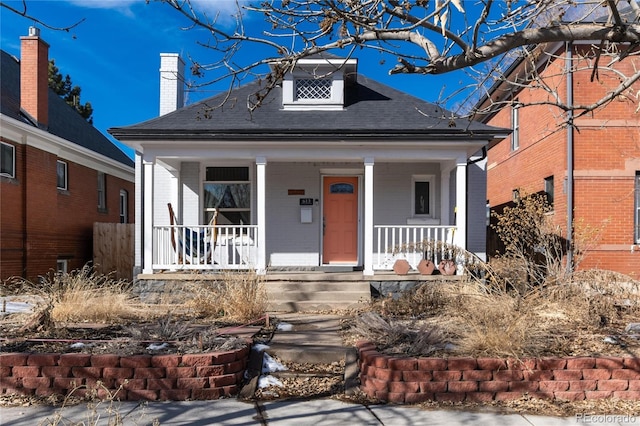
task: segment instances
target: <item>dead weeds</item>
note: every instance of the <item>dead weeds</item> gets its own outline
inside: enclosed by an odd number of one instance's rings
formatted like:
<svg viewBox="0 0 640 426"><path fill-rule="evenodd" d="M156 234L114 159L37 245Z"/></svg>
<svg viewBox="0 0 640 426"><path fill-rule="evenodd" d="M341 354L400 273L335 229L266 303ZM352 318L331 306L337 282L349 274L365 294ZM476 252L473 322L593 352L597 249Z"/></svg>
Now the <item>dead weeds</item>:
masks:
<svg viewBox="0 0 640 426"><path fill-rule="evenodd" d="M636 321L640 312L640 296L638 281L616 274L614 280L610 272L588 271L576 274L571 281L560 283L556 282L533 288L524 293L517 290L498 291L479 281L458 282L438 281L425 282L413 290L395 298L387 297L372 302L367 313L362 314L345 325L345 338L352 343L359 339L371 340L383 353L428 356L464 356L527 357L560 356L636 355L640 353L640 343L637 336L625 332L626 325Z"/></svg>

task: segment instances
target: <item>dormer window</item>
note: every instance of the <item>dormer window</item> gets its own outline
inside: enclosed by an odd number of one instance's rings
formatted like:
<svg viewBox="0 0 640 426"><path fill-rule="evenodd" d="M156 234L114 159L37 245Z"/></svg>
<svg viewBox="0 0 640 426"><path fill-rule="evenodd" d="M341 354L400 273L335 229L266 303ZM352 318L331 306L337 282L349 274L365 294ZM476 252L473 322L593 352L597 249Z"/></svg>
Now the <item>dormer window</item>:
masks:
<svg viewBox="0 0 640 426"><path fill-rule="evenodd" d="M296 98L298 101L305 100L331 100L332 79L328 78L311 79L305 78L300 78L295 80L295 86Z"/></svg>
<svg viewBox="0 0 640 426"><path fill-rule="evenodd" d="M288 110L343 110L345 101L345 87L348 83L356 80L357 61L353 59L316 57L318 58L307 58L299 60L293 70L285 75L282 82L282 101L283 109Z"/></svg>

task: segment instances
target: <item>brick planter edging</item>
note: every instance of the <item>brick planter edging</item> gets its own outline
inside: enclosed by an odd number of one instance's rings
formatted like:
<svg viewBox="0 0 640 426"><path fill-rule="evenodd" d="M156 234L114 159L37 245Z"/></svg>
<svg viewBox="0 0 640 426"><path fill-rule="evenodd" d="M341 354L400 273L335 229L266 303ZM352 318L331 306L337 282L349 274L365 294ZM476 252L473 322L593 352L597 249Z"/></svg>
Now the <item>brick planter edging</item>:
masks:
<svg viewBox="0 0 640 426"><path fill-rule="evenodd" d="M0 394L14 394L43 396L58 395L67 395L71 390L76 389L73 394L82 397L95 390L99 398L113 397L118 400L208 400L236 394L243 379L250 351L247 346L234 351L176 355L142 355L122 356L113 354L53 353L0 353Z"/></svg>
<svg viewBox="0 0 640 426"><path fill-rule="evenodd" d="M371 342L361 341L356 343L359 355L361 389L368 396L382 401L403 404L418 403L428 401L475 402L500 401L518 399L526 394L537 398L570 401L616 398L626 400L640 400L640 358L612 357L529 358L519 359L457 357L441 358L391 356L379 353Z"/></svg>

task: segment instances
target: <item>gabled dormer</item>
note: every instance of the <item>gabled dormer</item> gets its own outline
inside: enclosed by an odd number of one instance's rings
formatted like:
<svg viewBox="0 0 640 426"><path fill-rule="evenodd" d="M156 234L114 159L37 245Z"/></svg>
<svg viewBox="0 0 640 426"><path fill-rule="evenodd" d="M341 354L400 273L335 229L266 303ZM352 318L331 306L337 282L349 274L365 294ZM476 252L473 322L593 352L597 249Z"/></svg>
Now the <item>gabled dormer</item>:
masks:
<svg viewBox="0 0 640 426"><path fill-rule="evenodd" d="M357 59L349 59L334 57L322 57L318 56L298 60L293 70L284 76L282 84L282 101L283 109L288 110L343 110L345 103L345 88L350 84L356 81L357 75Z"/></svg>

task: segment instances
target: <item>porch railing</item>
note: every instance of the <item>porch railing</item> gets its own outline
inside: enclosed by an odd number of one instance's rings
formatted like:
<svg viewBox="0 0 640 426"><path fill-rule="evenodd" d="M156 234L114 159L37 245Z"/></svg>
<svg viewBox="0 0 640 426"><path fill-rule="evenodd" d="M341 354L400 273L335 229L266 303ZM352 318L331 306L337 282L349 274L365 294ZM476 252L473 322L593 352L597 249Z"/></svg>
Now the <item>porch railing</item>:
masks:
<svg viewBox="0 0 640 426"><path fill-rule="evenodd" d="M397 259L404 258L415 268L426 255L437 262L448 255L445 247L452 245L455 231L454 226L404 225L378 225L374 227L373 270L391 270ZM425 247L425 242L429 242Z"/></svg>
<svg viewBox="0 0 640 426"><path fill-rule="evenodd" d="M182 269L199 270L252 269L258 264L257 253L257 225L237 225L195 226L173 225L173 226L153 226L153 268L171 270ZM400 258L407 259L414 269L425 256L425 251L433 250L426 255L437 262L448 255L442 249L446 244L452 244L455 231L454 226L403 225L376 225L374 229L373 270L391 270L395 261ZM426 250L420 243L431 242Z"/></svg>
<svg viewBox="0 0 640 426"><path fill-rule="evenodd" d="M153 269L214 269L251 269L257 264L257 225L212 225L195 226L173 225L171 226L153 226Z"/></svg>

